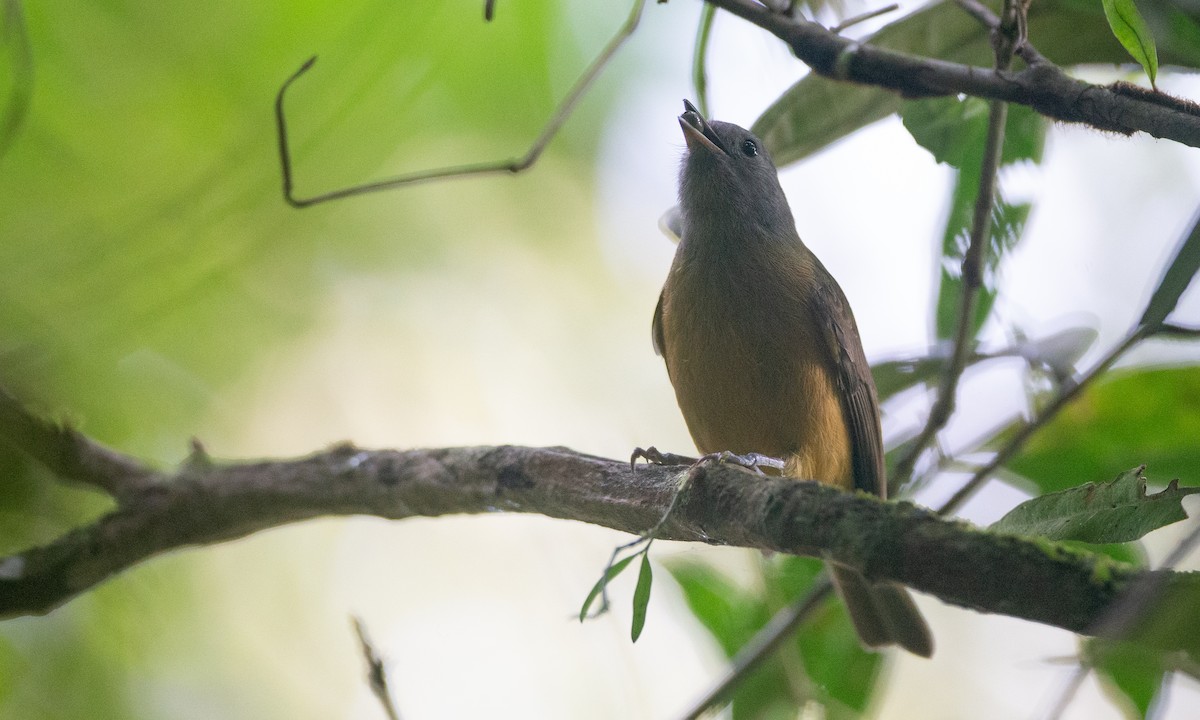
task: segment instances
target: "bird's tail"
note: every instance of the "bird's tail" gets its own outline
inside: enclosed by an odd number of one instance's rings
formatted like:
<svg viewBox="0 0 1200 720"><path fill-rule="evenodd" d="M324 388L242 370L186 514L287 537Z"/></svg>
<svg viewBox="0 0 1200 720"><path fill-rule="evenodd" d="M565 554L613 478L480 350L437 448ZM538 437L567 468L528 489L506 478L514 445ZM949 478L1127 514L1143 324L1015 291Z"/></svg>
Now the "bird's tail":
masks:
<svg viewBox="0 0 1200 720"><path fill-rule="evenodd" d="M846 606L861 642L868 647L877 647L895 644L919 656L932 657L933 641L929 628L906 589L894 583L871 583L857 570L830 561L827 565L833 585Z"/></svg>

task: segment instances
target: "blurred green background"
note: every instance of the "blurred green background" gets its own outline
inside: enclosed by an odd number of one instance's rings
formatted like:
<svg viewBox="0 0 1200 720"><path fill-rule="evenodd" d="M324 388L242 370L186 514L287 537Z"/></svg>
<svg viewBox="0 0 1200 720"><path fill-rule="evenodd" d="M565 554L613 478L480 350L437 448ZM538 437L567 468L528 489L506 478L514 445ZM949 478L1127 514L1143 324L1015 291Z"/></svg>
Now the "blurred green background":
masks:
<svg viewBox="0 0 1200 720"><path fill-rule="evenodd" d="M494 23L482 22L483 2L19 3L7 0L0 52L0 95L9 118L27 86L31 101L0 161L0 382L40 412L165 468L181 460L195 436L217 457L289 456L342 440L382 447L515 443L559 444L616 458L637 445L692 449L660 362L649 349L649 317L672 250L654 225L673 200L680 97L691 96L690 61L699 3L650 4L636 37L596 84L535 168L519 176L460 179L296 211L281 200L272 105L278 85L313 53L321 59L291 90L288 107L299 194L306 195L404 172L519 155L627 13L625 4L499 0ZM665 717L680 711L723 670L723 653L690 616L679 590L659 582L643 639L629 646L627 608L582 627L568 621L619 536L605 530L536 518L490 517L429 521L323 520L150 561L48 615L0 623L0 718L377 718L347 615L360 613L388 662L404 717ZM1014 325L1035 334L1080 324L1095 327L1103 344L1122 334L1141 304L1114 287L1150 288L1194 207L1200 164L1178 146L1059 129L1050 136L1043 172L1010 177L1014 189L1042 197L1023 248L1011 257L989 338L1003 340ZM785 181L804 235L846 288L872 360L928 346L950 171L935 164L892 117L788 172ZM984 618L925 599L940 645L935 661L892 660L881 709L925 708L940 717L1008 717L1055 686L1044 659L1074 652L1074 636L1003 618ZM765 33L719 18L711 62L715 116L749 125L804 70ZM107 501L87 491L59 486L19 456L0 450L0 552L47 541L107 508ZM994 383L967 385L959 437L974 437L1023 404L1019 381L998 402ZM661 551L671 559L714 561L753 587L758 558L736 551L682 546ZM1005 487L973 504L977 518L995 517L1020 496ZM1142 461L1136 454L1113 452L1097 481ZM913 421L913 410L891 412L888 432ZM1119 715L1095 696L1080 712ZM1143 362L1178 359L1179 350L1152 350ZM629 597L624 577L613 595Z"/></svg>

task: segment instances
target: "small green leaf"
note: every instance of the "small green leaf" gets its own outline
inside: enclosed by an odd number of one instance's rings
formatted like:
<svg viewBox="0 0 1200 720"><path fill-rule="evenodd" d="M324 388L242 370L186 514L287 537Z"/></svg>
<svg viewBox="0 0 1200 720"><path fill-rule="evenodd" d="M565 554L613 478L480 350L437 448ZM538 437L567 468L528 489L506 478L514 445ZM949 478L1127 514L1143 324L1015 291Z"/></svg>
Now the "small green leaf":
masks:
<svg viewBox="0 0 1200 720"><path fill-rule="evenodd" d="M1154 39L1145 21L1132 0L1102 0L1103 9L1113 34L1134 59L1144 68L1153 86L1156 81L1158 61Z"/></svg>
<svg viewBox="0 0 1200 720"><path fill-rule="evenodd" d="M943 356L931 356L906 359L885 361L877 363L870 368L875 382L879 400L883 402L895 395L919 384L936 380L945 369L948 359Z"/></svg>
<svg viewBox="0 0 1200 720"><path fill-rule="evenodd" d="M1019 505L989 528L997 532L1044 537L1054 540L1074 540L1097 543L1116 543L1136 540L1151 531L1187 518L1180 501L1187 495L1200 492L1200 488L1180 488L1175 480L1159 493L1147 495L1143 466L1123 473L1109 483L1090 483L1074 488L1034 498Z"/></svg>
<svg viewBox="0 0 1200 720"><path fill-rule="evenodd" d="M633 642L637 641L644 628L652 584L652 571L647 552L642 552L642 560L638 578L633 597L633 613L631 631L631 638Z"/></svg>
<svg viewBox="0 0 1200 720"><path fill-rule="evenodd" d="M770 617L761 596L744 591L739 585L705 563L693 560L685 561L675 560L666 566L673 579L679 584L688 606L692 613L714 638L728 657L732 657Z"/></svg>
<svg viewBox="0 0 1200 720"><path fill-rule="evenodd" d="M1146 718L1156 698L1162 689L1166 671L1157 653L1152 650L1133 643L1107 641L1094 638L1087 641L1086 654L1103 680L1108 681L1102 685L1117 701L1124 700L1129 702L1140 718Z"/></svg>
<svg viewBox="0 0 1200 720"><path fill-rule="evenodd" d="M1174 256L1167 268L1153 294L1140 321L1143 326L1156 326L1163 322L1175 308L1180 298L1189 286L1200 267L1200 214L1197 215L1188 234L1181 240Z"/></svg>
<svg viewBox="0 0 1200 720"><path fill-rule="evenodd" d="M609 566L589 592L581 608L579 615L580 622L584 621L591 606L595 600L602 592L609 582L622 572L637 555L632 555L621 560Z"/></svg>

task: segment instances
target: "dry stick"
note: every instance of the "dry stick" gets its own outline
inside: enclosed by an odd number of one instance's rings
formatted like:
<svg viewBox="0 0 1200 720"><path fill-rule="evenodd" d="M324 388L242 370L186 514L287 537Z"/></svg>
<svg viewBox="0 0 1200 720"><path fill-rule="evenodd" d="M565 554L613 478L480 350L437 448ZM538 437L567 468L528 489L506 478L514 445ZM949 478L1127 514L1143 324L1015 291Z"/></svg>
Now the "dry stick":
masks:
<svg viewBox="0 0 1200 720"><path fill-rule="evenodd" d="M276 98L275 109L284 198L293 207L302 208L334 200L371 193L433 180L476 175L503 173L519 173L535 163L570 115L591 84L637 27L646 0L635 0L630 14L625 22L572 88L523 157L503 161L470 164L413 173L333 191L306 198L295 198L292 169L283 103L285 94L291 84L310 69L317 59L314 55L282 84Z"/></svg>
<svg viewBox="0 0 1200 720"><path fill-rule="evenodd" d="M351 620L360 644L360 648L368 669L367 678L369 687L382 706L389 720L400 720L400 715L391 698L384 661L371 643L365 627L359 617L351 615Z"/></svg>
<svg viewBox="0 0 1200 720"><path fill-rule="evenodd" d="M819 605L830 595L832 588L827 578L821 578L803 598L777 612L771 619L733 658L728 673L684 716L684 720L694 720L715 707L728 701L728 696L736 686L778 648Z"/></svg>

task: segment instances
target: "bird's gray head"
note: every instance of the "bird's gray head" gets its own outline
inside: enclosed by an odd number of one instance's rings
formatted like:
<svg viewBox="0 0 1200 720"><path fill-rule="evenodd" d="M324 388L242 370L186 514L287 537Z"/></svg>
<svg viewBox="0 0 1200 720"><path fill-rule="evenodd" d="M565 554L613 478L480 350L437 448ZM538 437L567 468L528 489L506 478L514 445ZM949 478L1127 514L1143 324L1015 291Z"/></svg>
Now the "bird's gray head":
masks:
<svg viewBox="0 0 1200 720"><path fill-rule="evenodd" d="M679 185L680 203L684 224L684 239L688 239L688 225L722 233L751 233L757 230L774 233L784 230L794 234L794 223L789 206L778 179L777 171L761 140L744 128L730 123L706 121L691 103L684 99L685 112L678 117L688 148L681 168Z"/></svg>

